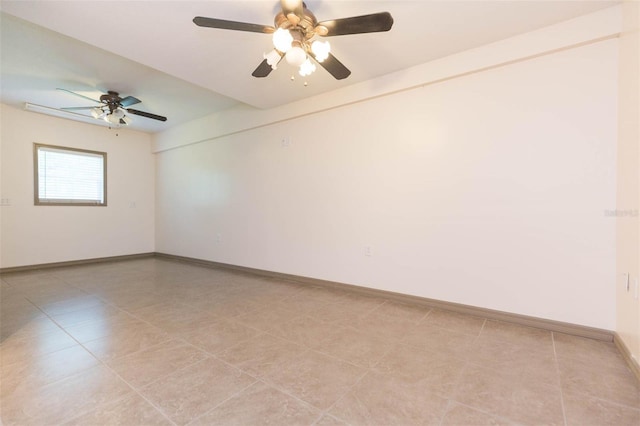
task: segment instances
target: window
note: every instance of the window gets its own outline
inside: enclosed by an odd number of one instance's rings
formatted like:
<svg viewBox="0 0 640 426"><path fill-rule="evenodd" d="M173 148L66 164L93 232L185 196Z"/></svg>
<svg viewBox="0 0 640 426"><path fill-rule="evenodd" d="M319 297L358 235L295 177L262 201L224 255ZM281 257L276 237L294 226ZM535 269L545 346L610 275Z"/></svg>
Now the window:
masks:
<svg viewBox="0 0 640 426"><path fill-rule="evenodd" d="M106 153L100 152L46 145L34 144L35 205L63 205L106 206Z"/></svg>

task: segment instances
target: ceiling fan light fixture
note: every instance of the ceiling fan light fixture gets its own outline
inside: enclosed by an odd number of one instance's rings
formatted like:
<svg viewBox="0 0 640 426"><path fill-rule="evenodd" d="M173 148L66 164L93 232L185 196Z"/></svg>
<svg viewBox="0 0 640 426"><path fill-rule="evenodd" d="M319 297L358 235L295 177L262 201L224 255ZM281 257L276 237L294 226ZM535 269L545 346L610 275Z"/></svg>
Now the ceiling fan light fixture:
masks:
<svg viewBox="0 0 640 426"><path fill-rule="evenodd" d="M303 77L307 76L311 74L316 71L316 67L308 58L300 65L299 74Z"/></svg>
<svg viewBox="0 0 640 426"><path fill-rule="evenodd" d="M305 51L302 47L294 46L286 53L285 58L289 64L297 67L301 66L304 61L308 59Z"/></svg>
<svg viewBox="0 0 640 426"><path fill-rule="evenodd" d="M118 119L118 120L124 117L125 115L124 109L118 108L114 110L113 111L111 114L112 115Z"/></svg>
<svg viewBox="0 0 640 426"><path fill-rule="evenodd" d="M120 123L120 118L115 116L114 114L109 114L103 119L109 123L115 125L119 125Z"/></svg>
<svg viewBox="0 0 640 426"><path fill-rule="evenodd" d="M268 34L272 34L272 41L275 48L281 57L285 56L288 63L298 67L306 60L309 55L337 80L346 79L352 72L330 53L330 47L328 43L320 43L312 50L311 46L313 37L317 35L323 37L383 32L391 30L394 20L389 12L382 12L318 22L315 16L307 7L303 0L280 0L280 7L274 19L274 26L266 26L243 22L197 16L193 19L193 23L200 27ZM259 78L267 77L275 67L267 61L266 57L250 75ZM303 72L308 71L303 66Z"/></svg>
<svg viewBox="0 0 640 426"><path fill-rule="evenodd" d="M275 49L264 55L264 59L266 59L268 64L273 70L277 69L277 65L281 59L281 56L279 52Z"/></svg>
<svg viewBox="0 0 640 426"><path fill-rule="evenodd" d="M126 116L122 117L122 121L123 121L125 125L129 125L131 124L133 120L128 116L124 115Z"/></svg>
<svg viewBox="0 0 640 426"><path fill-rule="evenodd" d="M285 53L289 51L292 47L293 37L289 31L282 28L278 28L273 34L273 43L275 48L281 52Z"/></svg>
<svg viewBox="0 0 640 426"><path fill-rule="evenodd" d="M92 109L91 110L91 114L93 118L98 119L103 115L103 112L101 108L100 107L96 107Z"/></svg>
<svg viewBox="0 0 640 426"><path fill-rule="evenodd" d="M328 41L322 42L324 41L315 40L311 45L311 50L314 55L316 60L320 63L327 59L330 52L330 45Z"/></svg>
<svg viewBox="0 0 640 426"><path fill-rule="evenodd" d="M82 117L86 120L98 119L103 120L111 127L118 127L124 124L126 125L132 122L131 118L127 118L128 113L159 121L167 121L167 117L162 116L138 110L130 109L131 106L143 102L132 96L127 96L123 98L115 91L107 91L107 93L101 95L99 100L90 98L86 96L64 89L57 89L99 104L100 105L62 108L61 111L71 116L75 116ZM90 115L73 113L66 110L88 110Z"/></svg>

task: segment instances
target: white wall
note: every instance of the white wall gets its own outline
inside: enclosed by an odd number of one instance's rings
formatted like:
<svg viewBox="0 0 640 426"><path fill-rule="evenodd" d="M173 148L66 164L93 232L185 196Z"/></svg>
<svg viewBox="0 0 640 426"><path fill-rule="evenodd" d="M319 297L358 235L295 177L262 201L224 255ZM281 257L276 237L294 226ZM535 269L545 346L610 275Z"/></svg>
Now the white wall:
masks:
<svg viewBox="0 0 640 426"><path fill-rule="evenodd" d="M640 208L640 84L640 5L637 1L624 3L623 25L624 31L620 40L619 93L619 128L617 174L617 209L620 214L616 219L617 229L617 278L616 282L617 306L616 330L636 360L640 360L640 300L634 288L640 277L640 218L637 213ZM627 275L630 286L627 291Z"/></svg>
<svg viewBox="0 0 640 426"><path fill-rule="evenodd" d="M617 40L611 39L441 82L158 153L156 164L156 251L359 285L613 330L615 322L615 296L610 287L615 273L615 221L605 217L604 210L616 208ZM172 131L167 146L203 139L185 129ZM292 139L290 148L281 145L283 136ZM365 246L372 246L373 256L365 256Z"/></svg>
<svg viewBox="0 0 640 426"><path fill-rule="evenodd" d="M616 38L620 35L622 11L619 5L603 10L476 48L455 54L369 80L349 85L342 88L269 109L260 110L244 105L234 107L224 111L172 127L153 136L153 151L158 152L205 141L281 121L324 111L329 109L443 81L483 70L506 65L558 51L612 38ZM270 84L267 78L264 84Z"/></svg>
<svg viewBox="0 0 640 426"><path fill-rule="evenodd" d="M154 252L154 160L151 151L151 138L148 134L127 130L110 130L106 128L24 111L3 104L1 108L0 159L0 196L9 200L10 205L0 207L1 212L0 268L65 261ZM88 149L107 152L108 207L52 206L34 206L33 143L38 143Z"/></svg>

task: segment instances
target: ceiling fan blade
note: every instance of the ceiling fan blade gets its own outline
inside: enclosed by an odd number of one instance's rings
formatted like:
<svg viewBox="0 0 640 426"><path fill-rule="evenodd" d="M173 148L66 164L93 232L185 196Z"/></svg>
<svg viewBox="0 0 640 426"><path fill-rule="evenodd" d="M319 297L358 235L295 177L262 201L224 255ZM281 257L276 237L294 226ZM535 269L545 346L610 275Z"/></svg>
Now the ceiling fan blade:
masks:
<svg viewBox="0 0 640 426"><path fill-rule="evenodd" d="M88 97L74 92L66 89L59 88L55 89L58 90L66 92L79 97L92 101L97 103L101 103L101 101L94 99Z"/></svg>
<svg viewBox="0 0 640 426"><path fill-rule="evenodd" d="M383 12L372 14L359 16L319 22L318 26L328 29L324 36L336 36L354 34L377 32L389 31L394 23L393 18L389 12ZM322 31L318 33L323 35Z"/></svg>
<svg viewBox="0 0 640 426"><path fill-rule="evenodd" d="M338 80L346 79L352 72L335 57L330 52L328 56L324 61L318 63L329 72L332 76ZM315 57L312 52L310 52L311 56L318 61Z"/></svg>
<svg viewBox="0 0 640 426"><path fill-rule="evenodd" d="M196 25L203 27L250 32L265 33L269 34L274 32L276 28L270 26L232 21L197 16L192 20Z"/></svg>
<svg viewBox="0 0 640 426"><path fill-rule="evenodd" d="M282 53L275 49L272 50L272 51L264 55L264 59L257 68L253 71L252 76L260 78L268 76L272 70L276 69L278 64L281 62L284 56ZM277 61L273 67L272 67L271 63L275 61Z"/></svg>
<svg viewBox="0 0 640 426"><path fill-rule="evenodd" d="M162 121L167 121L167 118L162 116L157 115L133 109L126 109L126 111L132 114L152 119Z"/></svg>
<svg viewBox="0 0 640 426"><path fill-rule="evenodd" d="M89 106L85 107L63 107L59 109L66 110L88 110L96 108L99 108L99 106Z"/></svg>
<svg viewBox="0 0 640 426"><path fill-rule="evenodd" d="M126 108L127 107L136 104L141 103L142 102L138 99L132 96L128 96L124 98L119 102L121 106Z"/></svg>
<svg viewBox="0 0 640 426"><path fill-rule="evenodd" d="M252 76L260 78L267 77L271 72L273 70L271 66L268 64L267 59L264 59L257 68L253 71Z"/></svg>

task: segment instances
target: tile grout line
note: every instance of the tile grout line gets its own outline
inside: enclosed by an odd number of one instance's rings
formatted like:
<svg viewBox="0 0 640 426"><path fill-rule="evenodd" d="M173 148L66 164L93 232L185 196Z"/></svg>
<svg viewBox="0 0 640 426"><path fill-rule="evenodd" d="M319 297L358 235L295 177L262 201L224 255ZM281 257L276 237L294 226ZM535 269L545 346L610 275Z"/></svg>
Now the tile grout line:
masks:
<svg viewBox="0 0 640 426"><path fill-rule="evenodd" d="M298 401L304 405L312 408L322 412L320 408L313 405L301 399L284 388L275 383L270 382L267 378L267 376L256 376L239 367L232 364L216 355L211 355L216 359L230 367L240 371L240 372L256 379L256 380L253 384L260 382L266 385L275 389L280 392L289 396ZM305 347L306 350L301 353L296 359L300 359L309 352L314 351L311 348ZM213 408L217 408L218 406Z"/></svg>
<svg viewBox="0 0 640 426"><path fill-rule="evenodd" d="M353 385L349 386L347 390L342 393L330 406L323 411L322 415L329 415L334 416L328 412L348 394L355 389L366 376L372 372L374 367L380 363L390 352L397 348L398 344L396 344L387 349L384 353L374 365L369 367L365 369L364 373L355 381Z"/></svg>
<svg viewBox="0 0 640 426"><path fill-rule="evenodd" d="M146 388L176 373L197 365L207 360L205 357L204 359L172 371L172 372L164 376L158 378L148 383L141 387L141 389ZM162 415L170 421L174 425L178 426L163 409L155 404L149 399L139 391L130 385L138 395L159 411Z"/></svg>
<svg viewBox="0 0 640 426"><path fill-rule="evenodd" d="M132 390L136 394L148 403L154 408L173 425L177 426L171 419L167 417L163 411L144 396L132 385L113 369L104 361L91 352L88 348L59 324L45 312L40 307L36 306L40 310L65 333L75 341L89 354L98 361L98 363L107 369ZM90 409L64 422L66 423L85 414L88 414L94 410ZM106 405L115 405L128 397L127 396L123 396ZM76 374L61 380L60 381L66 380L75 375ZM117 310L121 308L116 306Z"/></svg>
<svg viewBox="0 0 640 426"><path fill-rule="evenodd" d="M378 304L375 306L371 308L361 315L360 314L361 319L363 317L365 317L371 314L377 310L383 305L387 303L390 300L388 299L382 298L383 302Z"/></svg>
<svg viewBox="0 0 640 426"><path fill-rule="evenodd" d="M444 410L440 417L438 424L438 426L442 426L442 424L452 405L453 401L451 398L447 398L447 402Z"/></svg>
<svg viewBox="0 0 640 426"><path fill-rule="evenodd" d="M440 424L441 426L449 410L452 403L460 404L455 397L460 386L463 381L464 373L472 362L466 357L464 359L460 359L463 363L461 370L452 388L451 394L448 399L448 403L446 408L440 420ZM484 319L479 331L470 344L470 346L475 346L479 340L481 336L487 321L488 320ZM497 417L491 413L486 412L484 413L491 416L493 418ZM484 411L471 407L477 411L485 412Z"/></svg>
<svg viewBox="0 0 640 426"><path fill-rule="evenodd" d="M310 426L314 426L318 425L321 420L325 417L329 417L338 422L342 422L348 425L348 422L345 421L334 415L328 413L320 412L320 413L316 419L310 425Z"/></svg>
<svg viewBox="0 0 640 426"><path fill-rule="evenodd" d="M143 396L128 382L103 361L96 356L79 341L37 305L30 300L26 299L33 304L36 309L40 310L43 314L81 347L102 366L106 368L133 391L149 403L157 410L160 410ZM69 380L74 377L84 373L94 367L90 367L45 385L45 386L49 386ZM88 413L92 412L94 408L92 408L82 412L75 416L64 420L65 424ZM107 403L107 405L114 405L129 397L127 396L123 396ZM167 418L174 426L176 424ZM159 412L165 417L166 417L162 411ZM69 348L63 348L58 350L64 350ZM50 353L58 352L57 350Z"/></svg>
<svg viewBox="0 0 640 426"><path fill-rule="evenodd" d="M350 386L343 392L340 395L331 405L322 411L322 415L327 414L336 417L338 417L330 413L331 408L332 409L344 398L359 385L366 376L370 374L372 370L370 369L365 369L361 376Z"/></svg>
<svg viewBox="0 0 640 426"><path fill-rule="evenodd" d="M433 308L428 308L426 313L416 322L416 325L426 324L425 320L430 316L433 311Z"/></svg>
<svg viewBox="0 0 640 426"><path fill-rule="evenodd" d="M257 376L221 358L217 355L213 353L201 349L197 346L187 341L184 341L186 344L204 352L212 358L213 358L229 367L239 371L240 372L253 378L257 381L260 381L281 391L310 406L310 404L305 402L272 384L268 382L265 382L265 377ZM297 357L297 359L301 358L305 353L310 351L312 349L306 348L301 355ZM240 342L237 344L241 344L245 342ZM156 379L153 383L158 381ZM236 344L231 347L237 346Z"/></svg>
<svg viewBox="0 0 640 426"><path fill-rule="evenodd" d="M632 406L628 405L618 402L606 399L596 396L591 395L586 393L583 393L579 391L574 391L577 393L585 397L587 397L604 403L609 405L613 405L618 407L632 410L640 412L640 406Z"/></svg>
<svg viewBox="0 0 640 426"><path fill-rule="evenodd" d="M260 380L252 376L255 380L245 387L241 389L237 392L222 400L218 404L206 411L200 415L190 420L185 426L188 426L192 424L209 413L213 411L224 404L228 401L234 398L260 381Z"/></svg>
<svg viewBox="0 0 640 426"><path fill-rule="evenodd" d="M116 376L130 388L136 394L150 405L172 424L172 425L177 426L165 413L162 409L155 404L144 395L134 386L130 383L116 371L105 361L100 359L92 353L89 349L85 347L82 343L78 342L82 347L99 361L99 362ZM145 385L146 386L168 376L163 376ZM155 345L148 346L149 348L157 346L163 345L167 342L162 342ZM140 352L141 351L137 351L127 355L126 355L119 358L125 358L130 355ZM188 366L197 364L197 362L195 363Z"/></svg>
<svg viewBox="0 0 640 426"><path fill-rule="evenodd" d="M319 416L323 416L323 410L320 408L308 402L301 399L295 395L285 388L275 383L270 382L266 377L260 377L259 381L270 387L271 387L284 394L292 398L306 406L310 407L319 412Z"/></svg>
<svg viewBox="0 0 640 426"><path fill-rule="evenodd" d="M264 334L268 335L272 337L286 341L297 345L302 347L307 350L304 352L312 351L323 355L333 359L350 365L359 368L366 368L368 367L363 367L352 362L341 358L329 353L324 352L320 349L316 347L312 347L307 345L307 344L292 340L286 337L280 336L273 333L269 331L264 331ZM366 336L374 338L376 336L372 336L366 333L363 333L358 330L353 329L355 331L366 335ZM344 329L348 329L348 327L340 326L339 327ZM306 317L313 320L318 321L310 317Z"/></svg>
<svg viewBox="0 0 640 426"><path fill-rule="evenodd" d="M476 411L486 415L494 419L502 420L510 425L519 425L521 424L507 417L490 412L485 409L470 405L459 401L455 399L451 398L451 403L465 407L474 411Z"/></svg>

